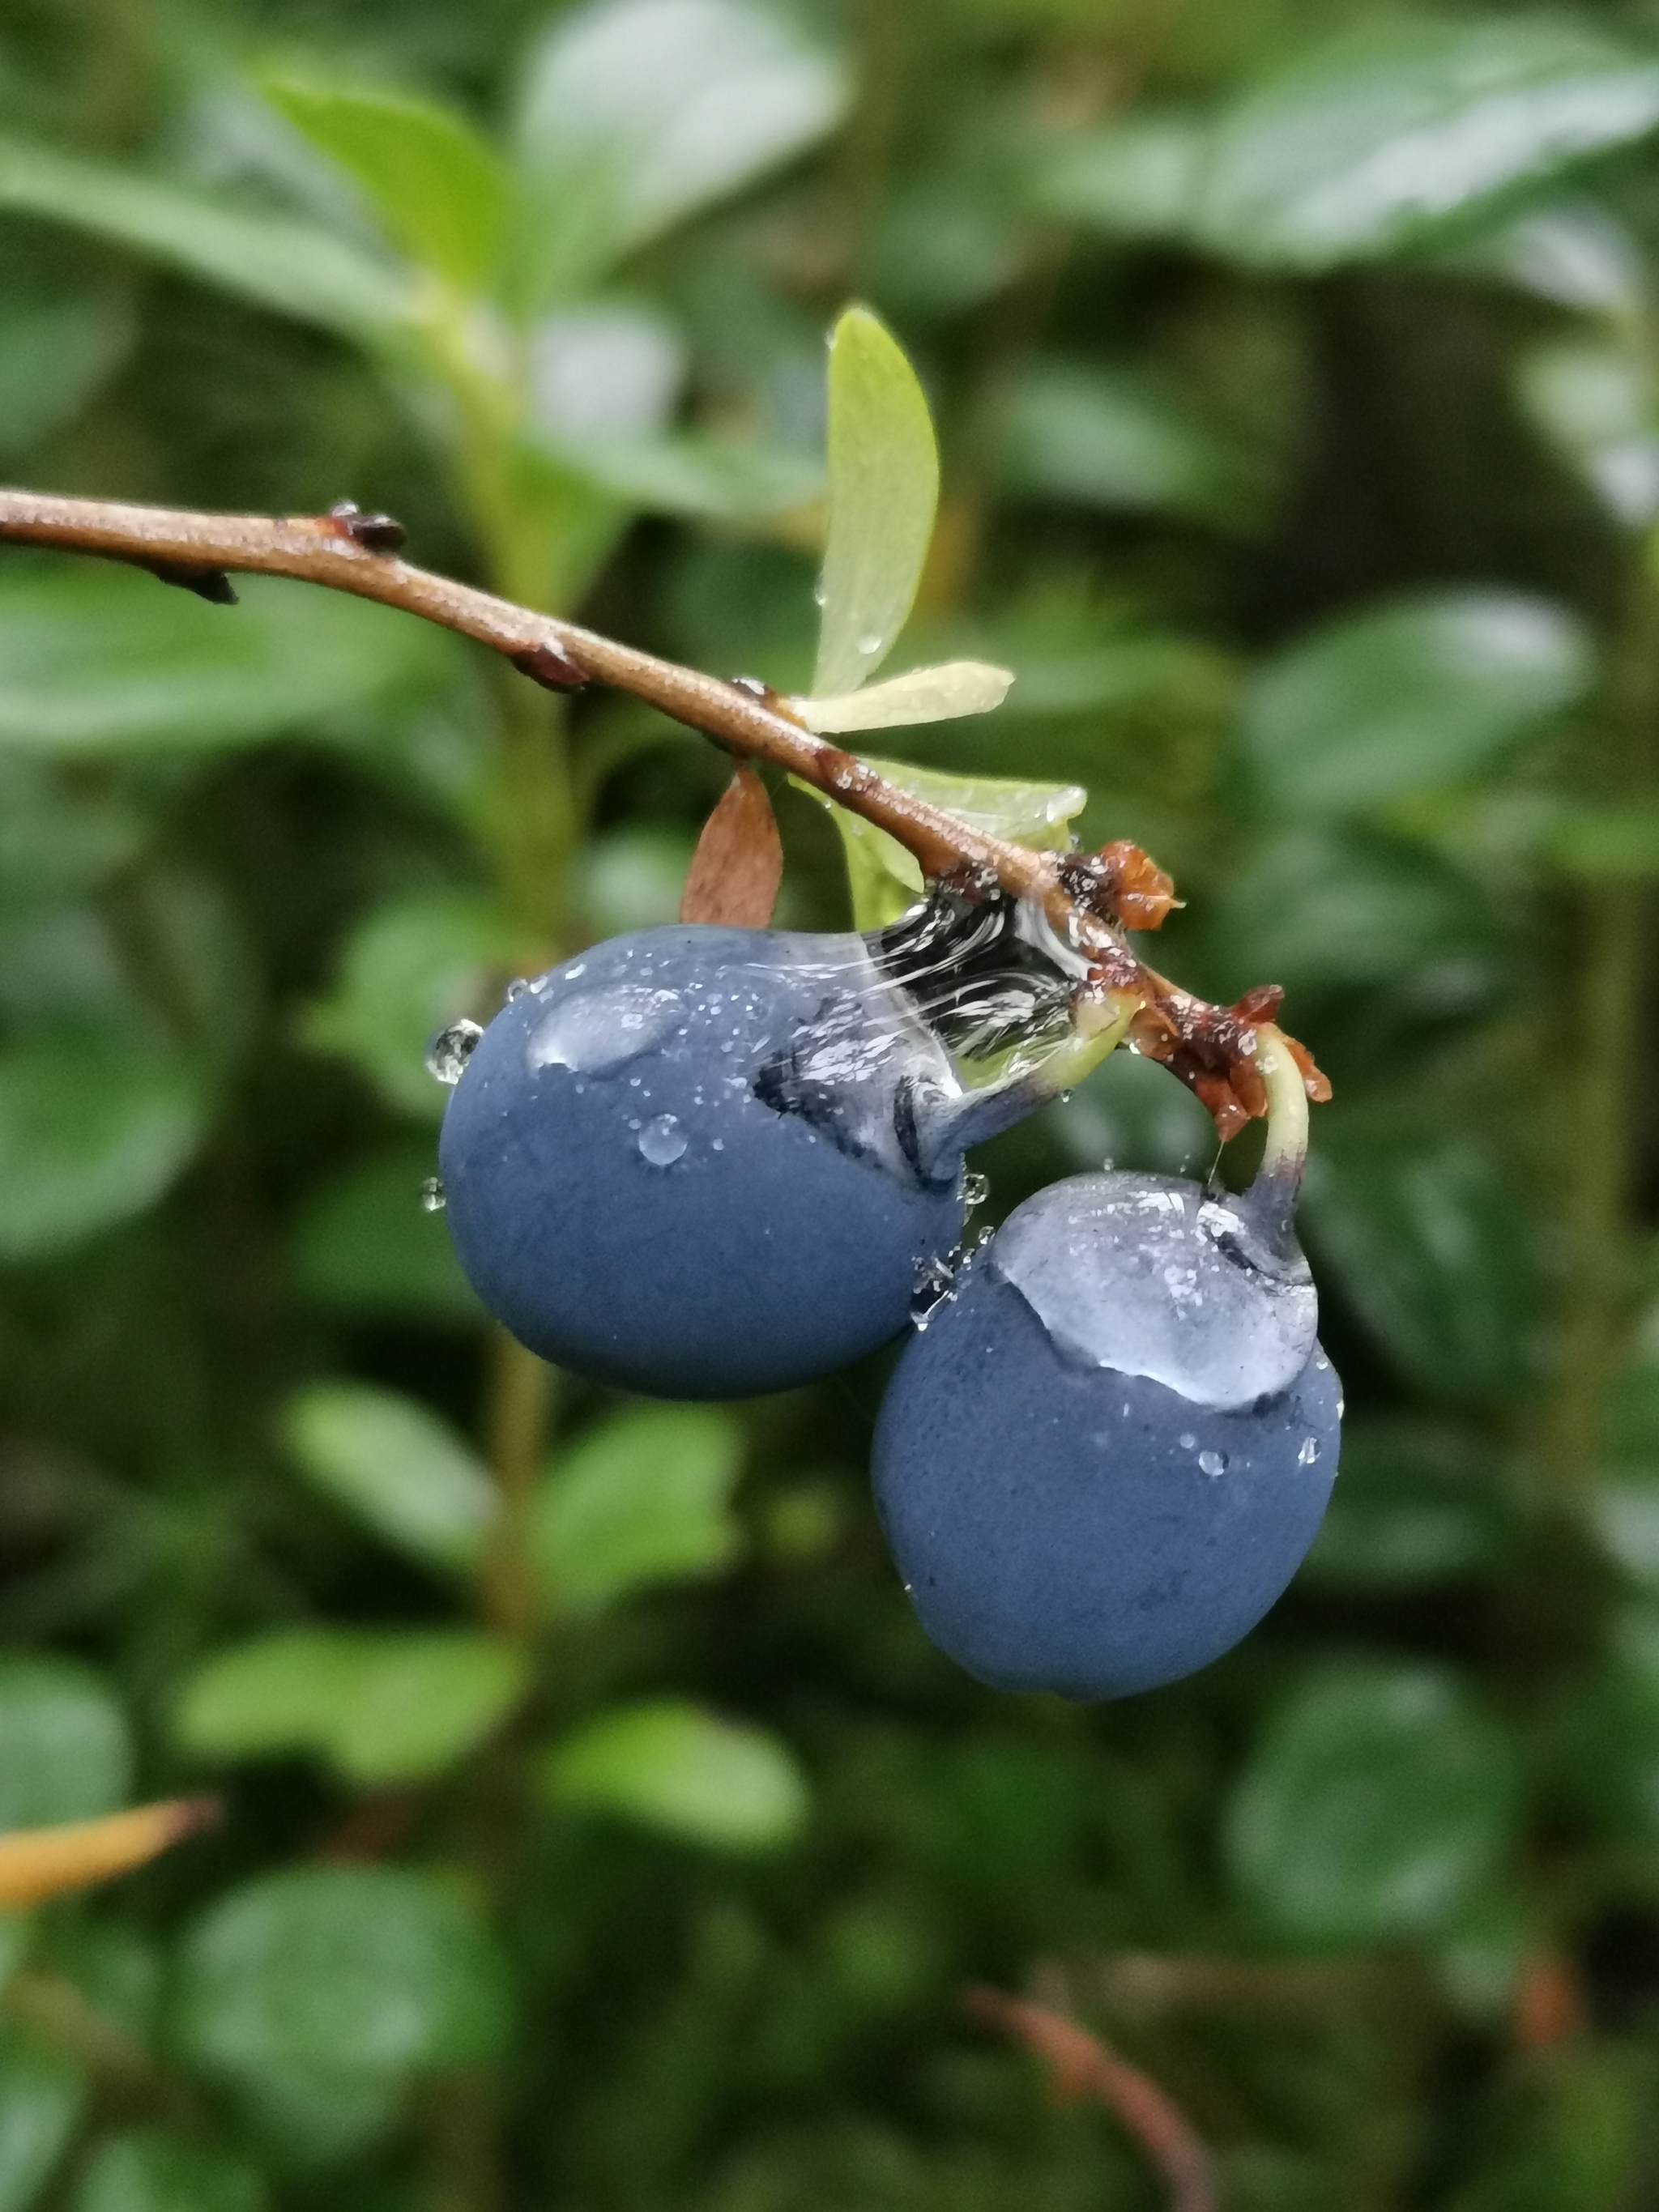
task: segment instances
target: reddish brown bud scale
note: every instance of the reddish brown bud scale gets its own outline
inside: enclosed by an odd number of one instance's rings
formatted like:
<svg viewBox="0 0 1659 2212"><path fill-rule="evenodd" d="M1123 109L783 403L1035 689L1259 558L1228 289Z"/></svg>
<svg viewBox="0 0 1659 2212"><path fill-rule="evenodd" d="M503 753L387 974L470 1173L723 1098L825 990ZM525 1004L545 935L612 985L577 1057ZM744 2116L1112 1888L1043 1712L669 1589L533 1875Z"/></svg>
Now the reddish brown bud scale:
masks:
<svg viewBox="0 0 1659 2212"><path fill-rule="evenodd" d="M550 643L542 642L523 653L511 656L513 666L544 688L559 692L574 691L584 688L590 680L586 672L570 657Z"/></svg>
<svg viewBox="0 0 1659 2212"><path fill-rule="evenodd" d="M680 907L681 921L748 928L765 928L770 922L782 874L782 850L769 797L759 776L748 765L739 765L703 828L688 874Z"/></svg>

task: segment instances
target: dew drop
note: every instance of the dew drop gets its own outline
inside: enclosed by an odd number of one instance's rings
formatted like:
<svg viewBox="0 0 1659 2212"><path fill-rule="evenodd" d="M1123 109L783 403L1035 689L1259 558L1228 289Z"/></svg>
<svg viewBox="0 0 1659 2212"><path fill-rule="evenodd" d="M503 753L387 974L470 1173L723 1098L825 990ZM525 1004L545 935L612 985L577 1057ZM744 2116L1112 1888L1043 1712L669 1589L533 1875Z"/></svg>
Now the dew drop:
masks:
<svg viewBox="0 0 1659 2212"><path fill-rule="evenodd" d="M1191 1450L1196 1448L1197 1437L1191 1432L1184 1432L1180 1435L1178 1441L1180 1447L1185 1450Z"/></svg>
<svg viewBox="0 0 1659 2212"><path fill-rule="evenodd" d="M880 650L883 643L882 635L878 632L870 632L860 635L857 640L857 649L860 655L867 656L873 655Z"/></svg>
<svg viewBox="0 0 1659 2212"><path fill-rule="evenodd" d="M822 579L814 586L813 597L815 604L821 608L826 604L827 595L826 586Z"/></svg>
<svg viewBox="0 0 1659 2212"><path fill-rule="evenodd" d="M1305 1467L1315 1465L1320 1455L1320 1447L1316 1437L1310 1434L1303 1440L1297 1453L1297 1464Z"/></svg>
<svg viewBox="0 0 1659 2212"><path fill-rule="evenodd" d="M420 1188L420 1202L423 1211L432 1214L445 1209L447 1200L444 1184L439 1177L434 1176L424 1179Z"/></svg>
<svg viewBox="0 0 1659 2212"><path fill-rule="evenodd" d="M1204 1474L1212 1479L1217 1479L1225 1472L1228 1463L1227 1455L1213 1450L1204 1450L1198 1455L1198 1465Z"/></svg>
<svg viewBox="0 0 1659 2212"><path fill-rule="evenodd" d="M677 1118L669 1113L657 1116L642 1129L637 1139L638 1149L644 1158L653 1166L665 1168L679 1159L687 1150L688 1139Z"/></svg>
<svg viewBox="0 0 1659 2212"><path fill-rule="evenodd" d="M712 1150L716 1152L721 1152L726 1149L724 1139L714 1139L712 1143Z"/></svg>
<svg viewBox="0 0 1659 2212"><path fill-rule="evenodd" d="M532 989L530 979L524 977L518 977L508 982L504 995L505 1003L511 1003L521 998Z"/></svg>
<svg viewBox="0 0 1659 2212"><path fill-rule="evenodd" d="M961 1194L964 1207L970 1210L983 1205L989 1196L990 1188L989 1178L982 1172L969 1170L964 1173L962 1181Z"/></svg>
<svg viewBox="0 0 1659 2212"><path fill-rule="evenodd" d="M438 1034L427 1050L425 1064L431 1077L448 1088L459 1083L472 1053L483 1033L482 1026L475 1021L462 1018L449 1024Z"/></svg>

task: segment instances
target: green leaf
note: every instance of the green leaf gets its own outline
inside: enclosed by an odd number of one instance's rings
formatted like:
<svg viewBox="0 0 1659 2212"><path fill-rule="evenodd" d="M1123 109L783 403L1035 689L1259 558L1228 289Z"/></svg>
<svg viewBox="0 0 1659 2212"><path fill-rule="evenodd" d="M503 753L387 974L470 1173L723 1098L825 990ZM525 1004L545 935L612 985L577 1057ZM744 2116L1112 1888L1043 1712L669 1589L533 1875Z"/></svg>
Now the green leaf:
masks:
<svg viewBox="0 0 1659 2212"><path fill-rule="evenodd" d="M828 530L820 585L821 624L812 693L824 696L857 690L884 659L910 612L931 540L939 489L938 453L926 398L903 350L869 310L853 307L840 316L832 336L829 371Z"/></svg>
<svg viewBox="0 0 1659 2212"><path fill-rule="evenodd" d="M1493 16L1484 20L1423 20L1360 27L1296 59L1237 101L1214 127L1194 210L1194 233L1201 244L1243 261L1310 270L1423 248L1470 230L1514 195L1540 192L1574 164L1644 137L1659 121L1659 64L1579 24L1542 17Z"/></svg>
<svg viewBox="0 0 1659 2212"><path fill-rule="evenodd" d="M842 71L779 14L734 0L600 0L558 15L532 53L525 70L517 136L521 179L520 288L532 302L576 289L627 253L803 149L834 125L846 98Z"/></svg>
<svg viewBox="0 0 1659 2212"><path fill-rule="evenodd" d="M22 2212L32 2204L68 2148L85 2101L86 2088L76 2068L25 2033L0 2025L0 2212Z"/></svg>
<svg viewBox="0 0 1659 2212"><path fill-rule="evenodd" d="M290 2072L302 2078L328 2073L365 2090L417 2071L481 2063L500 2053L508 2028L506 1965L478 1915L457 1888L430 1875L380 1866L304 1866L260 1877L217 1899L186 1933L179 1958L175 2017L179 2046L194 2064L242 2081Z"/></svg>
<svg viewBox="0 0 1659 2212"><path fill-rule="evenodd" d="M823 495L823 471L814 459L790 449L709 434L645 439L592 435L580 440L544 438L544 446L562 467L617 499L644 512L735 523L760 520L811 505Z"/></svg>
<svg viewBox="0 0 1659 2212"><path fill-rule="evenodd" d="M545 1789L554 1803L606 1814L716 1849L742 1850L772 1848L792 1839L805 1820L805 1784L791 1754L771 1735L726 1722L689 1703L666 1700L614 1710L589 1723L547 1753L543 1769Z"/></svg>
<svg viewBox="0 0 1659 2212"><path fill-rule="evenodd" d="M255 2168L222 2153L171 2135L158 2128L143 2128L106 2137L92 2154L71 2202L71 2212L262 2212L269 2199L265 2184Z"/></svg>
<svg viewBox="0 0 1659 2212"><path fill-rule="evenodd" d="M1087 802L1087 793L1077 785L1043 784L1015 778L954 775L866 756L866 763L899 787L954 815L974 828L1036 848L1065 848L1071 842L1069 825ZM924 889L921 868L912 854L889 834L830 800L814 787L797 781L796 787L829 808L841 836L848 873L854 928L865 930L882 927L916 902Z"/></svg>
<svg viewBox="0 0 1659 2212"><path fill-rule="evenodd" d="M1049 361L1032 363L1009 395L1002 428L1001 469L1006 489L1074 505L1165 513L1228 526L1249 520L1256 504L1240 454L1225 438L1143 372Z"/></svg>
<svg viewBox="0 0 1659 2212"><path fill-rule="evenodd" d="M1289 1933L1302 1938L1354 1946L1444 1930L1492 1878L1515 1838L1520 1810L1517 1762L1509 1738L1451 1674L1431 1667L1379 1662L1333 1663L1277 1709L1229 1806L1224 1837L1234 1875L1260 1911Z"/></svg>
<svg viewBox="0 0 1659 2212"><path fill-rule="evenodd" d="M92 1819L117 1809L126 1802L132 1780L133 1756L125 1715L100 1675L79 1662L54 1657L14 1656L0 1661L0 1832Z"/></svg>
<svg viewBox="0 0 1659 2212"><path fill-rule="evenodd" d="M473 1749L502 1722L522 1692L526 1673L523 1654L489 1637L464 1631L386 1632L295 1628L261 1637L218 1654L200 1665L186 1681L175 1715L174 1733L184 1747L206 1758L235 1759L308 1752L327 1758L349 1782L374 1786L441 1773Z"/></svg>
<svg viewBox="0 0 1659 2212"><path fill-rule="evenodd" d="M202 1103L191 1068L177 1058L101 1037L51 1034L25 1037L0 1048L0 1185L8 1194L0 1212L0 1258L31 1259L67 1249L145 1210L163 1194L193 1155L204 1133Z"/></svg>
<svg viewBox="0 0 1659 2212"><path fill-rule="evenodd" d="M240 606L217 608L126 567L30 567L0 574L0 744L52 755L198 752L264 741L321 722L343 730L370 705L391 699L406 703L445 680L453 663L448 642L405 615L343 595L276 579L240 579Z"/></svg>
<svg viewBox="0 0 1659 2212"><path fill-rule="evenodd" d="M261 85L266 98L304 137L347 173L362 191L385 234L416 264L430 269L464 294L482 290L495 272L503 242L507 216L507 178L495 150L457 113L405 94L271 77Z"/></svg>
<svg viewBox="0 0 1659 2212"><path fill-rule="evenodd" d="M0 209L46 217L147 257L260 307L335 331L359 342L382 345L398 339L412 304L406 276L319 227L295 220L230 207L182 185L6 138L0 138Z"/></svg>
<svg viewBox="0 0 1659 2212"><path fill-rule="evenodd" d="M70 422L112 371L129 342L129 322L108 301L94 296L72 296L35 303L11 299L0 325L0 452L18 455Z"/></svg>
<svg viewBox="0 0 1659 2212"><path fill-rule="evenodd" d="M416 1400L362 1384L312 1385L291 1396L283 1413L283 1437L296 1465L313 1486L372 1529L424 1565L470 1574L483 1563L496 1515L496 1495L489 1474L476 1453L452 1428Z"/></svg>
<svg viewBox="0 0 1659 2212"><path fill-rule="evenodd" d="M1334 1589L1383 1591L1434 1588L1499 1571L1514 1560L1519 1531L1503 1488L1501 1468L1486 1441L1468 1432L1406 1418L1352 1420L1346 1423L1341 1448L1341 1476L1302 1572L1310 1582Z"/></svg>
<svg viewBox="0 0 1659 2212"><path fill-rule="evenodd" d="M922 725L989 713L1002 704L1014 679L1012 672L980 661L958 660L916 669L847 694L822 698L791 697L789 708L807 728L822 734L850 734L880 728Z"/></svg>
<svg viewBox="0 0 1659 2212"><path fill-rule="evenodd" d="M1522 357L1516 378L1522 404L1547 440L1591 489L1611 515L1634 529L1659 520L1659 416L1651 368L1633 344L1579 339L1535 346Z"/></svg>
<svg viewBox="0 0 1659 2212"><path fill-rule="evenodd" d="M1274 814L1305 817L1332 817L1382 805L1482 773L1510 747L1583 696L1595 672L1589 636L1577 619L1549 602L1512 592L1462 591L1425 594L1343 617L1277 656L1251 684L1243 705L1240 738Z"/></svg>
<svg viewBox="0 0 1659 2212"><path fill-rule="evenodd" d="M1075 222L1127 240L1181 240L1191 234L1203 179L1209 134L1202 118L1174 112L1136 113L1107 129L1065 133L1043 151L1033 172L1030 191L1039 213L1063 222Z"/></svg>
<svg viewBox="0 0 1659 2212"><path fill-rule="evenodd" d="M385 1317L446 1327L477 1325L483 1311L459 1267L441 1216L428 1211L418 1199L422 1184L433 1173L434 1154L428 1138L396 1145L334 1176L310 1197L295 1224L289 1249L294 1280L302 1299L333 1315ZM678 898L661 920L672 920L678 908Z"/></svg>
<svg viewBox="0 0 1659 2212"><path fill-rule="evenodd" d="M370 1081L391 1106L434 1122L441 1118L447 1093L427 1072L424 1054L435 1032L459 1017L483 1013L491 989L514 957L520 936L500 908L486 898L458 892L423 892L398 896L365 917L346 939L332 991L306 1011L301 1034L310 1048L348 1060Z"/></svg>
<svg viewBox="0 0 1659 2212"><path fill-rule="evenodd" d="M605 1419L562 1450L536 1497L532 1541L536 1568L556 1609L577 1613L594 1613L640 1587L715 1573L737 1556L741 1535L729 1508L743 1460L743 1437L732 1415L712 1407L678 1407L628 1410Z"/></svg>
<svg viewBox="0 0 1659 2212"><path fill-rule="evenodd" d="M1420 1389L1451 1403L1491 1403L1526 1386L1536 1352L1538 1280L1530 1223L1492 1155L1473 1133L1427 1132L1402 1121L1397 1106L1391 1115L1332 1111L1322 1122L1304 1209L1310 1241L1332 1288L1338 1288L1382 1348Z"/></svg>

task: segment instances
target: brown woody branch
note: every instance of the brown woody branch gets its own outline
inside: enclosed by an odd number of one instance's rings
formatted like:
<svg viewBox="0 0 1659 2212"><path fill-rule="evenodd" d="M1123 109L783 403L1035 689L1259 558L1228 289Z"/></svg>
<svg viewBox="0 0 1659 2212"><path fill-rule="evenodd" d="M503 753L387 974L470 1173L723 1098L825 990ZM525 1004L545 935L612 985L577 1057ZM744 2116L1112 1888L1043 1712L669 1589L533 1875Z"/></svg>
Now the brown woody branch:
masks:
<svg viewBox="0 0 1659 2212"><path fill-rule="evenodd" d="M1209 2154L1183 2114L1152 2078L1115 2055L1100 2039L1063 2014L987 1987L966 1991L968 2010L986 2025L1023 2043L1047 2064L1055 2094L1062 2098L1092 2097L1109 2109L1145 2150L1167 2185L1170 2212L1217 2212L1218 2201Z"/></svg>
<svg viewBox="0 0 1659 2212"><path fill-rule="evenodd" d="M410 565L398 556L403 532L392 519L343 503L321 517L225 516L0 489L0 538L113 558L143 567L218 604L229 599L228 573L264 573L322 585L410 611L490 647L539 684L564 691L596 681L628 692L741 756L770 762L891 835L915 856L925 876L986 891L994 888L1041 906L1056 929L1090 955L1099 989L1139 1001L1131 1040L1141 1052L1164 1061L1204 1100L1225 1138L1266 1107L1255 1060L1255 1028L1271 1018L1279 996L1272 989L1249 994L1232 1008L1217 1008L1183 992L1127 949L1123 931L1158 927L1173 902L1173 885L1136 846L1121 840L1091 854L1033 850L983 833L890 783L842 749L808 732L764 686L714 678ZM1302 1049L1295 1047L1311 1097L1328 1097L1328 1087Z"/></svg>

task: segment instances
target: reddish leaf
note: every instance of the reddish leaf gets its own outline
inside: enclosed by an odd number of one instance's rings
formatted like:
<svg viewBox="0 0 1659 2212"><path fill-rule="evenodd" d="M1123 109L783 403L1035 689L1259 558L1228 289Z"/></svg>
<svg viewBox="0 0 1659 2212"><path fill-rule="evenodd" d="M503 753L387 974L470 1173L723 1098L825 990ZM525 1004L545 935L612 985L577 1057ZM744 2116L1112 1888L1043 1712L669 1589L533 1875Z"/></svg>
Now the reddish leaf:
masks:
<svg viewBox="0 0 1659 2212"><path fill-rule="evenodd" d="M679 910L682 921L746 927L766 927L770 922L782 873L782 851L769 798L759 776L748 766L740 764L703 828L690 868Z"/></svg>

